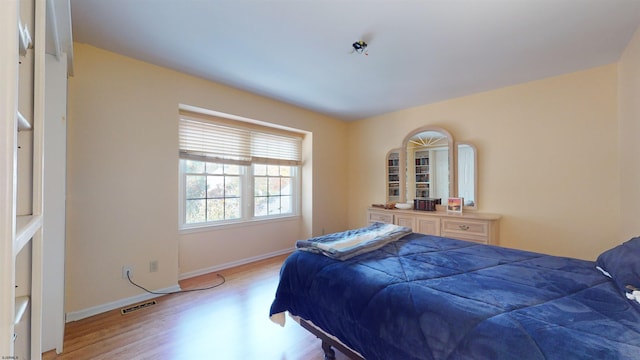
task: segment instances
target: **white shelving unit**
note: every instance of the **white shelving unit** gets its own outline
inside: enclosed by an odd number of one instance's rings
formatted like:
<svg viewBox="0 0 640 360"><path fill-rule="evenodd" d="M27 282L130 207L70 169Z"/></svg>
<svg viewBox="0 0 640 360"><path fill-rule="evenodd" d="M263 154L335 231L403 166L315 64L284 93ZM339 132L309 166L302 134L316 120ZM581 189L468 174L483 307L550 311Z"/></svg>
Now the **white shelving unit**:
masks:
<svg viewBox="0 0 640 360"><path fill-rule="evenodd" d="M3 138L0 145L0 261L2 268L0 279L0 356L4 358L37 359L41 358L42 296L42 233L43 215L42 211L43 157L44 81L45 28L46 5L45 0L2 0L0 4L0 51L3 55L0 60L0 132Z"/></svg>
<svg viewBox="0 0 640 360"><path fill-rule="evenodd" d="M73 46L71 34L70 0L0 0L0 99L0 213L0 358L40 359L45 342L47 351L55 348L59 354L62 350L64 327L64 214L64 173L66 154L66 77L72 73ZM57 216L44 217L45 183L47 187L47 211ZM45 136L48 152L46 167L44 162ZM45 135L45 117L50 118L46 122L47 130ZM43 253L47 245L47 258Z"/></svg>

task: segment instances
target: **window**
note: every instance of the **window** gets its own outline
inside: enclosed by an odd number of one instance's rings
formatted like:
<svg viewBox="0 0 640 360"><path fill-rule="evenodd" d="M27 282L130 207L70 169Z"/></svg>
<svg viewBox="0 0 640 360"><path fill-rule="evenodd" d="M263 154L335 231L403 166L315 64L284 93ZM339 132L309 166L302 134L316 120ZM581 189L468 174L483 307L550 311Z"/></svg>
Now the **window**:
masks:
<svg viewBox="0 0 640 360"><path fill-rule="evenodd" d="M241 219L241 167L237 165L221 164L190 160L181 160L181 165L183 169L185 188L185 224L191 224L204 223L208 222Z"/></svg>
<svg viewBox="0 0 640 360"><path fill-rule="evenodd" d="M262 216L291 214L293 211L293 186L295 179L296 170L292 166L280 165L255 164L253 168L254 192L254 216Z"/></svg>
<svg viewBox="0 0 640 360"><path fill-rule="evenodd" d="M302 134L245 122L181 111L179 127L180 131L180 200L181 228L199 227L297 215L299 210L299 167L301 163Z"/></svg>

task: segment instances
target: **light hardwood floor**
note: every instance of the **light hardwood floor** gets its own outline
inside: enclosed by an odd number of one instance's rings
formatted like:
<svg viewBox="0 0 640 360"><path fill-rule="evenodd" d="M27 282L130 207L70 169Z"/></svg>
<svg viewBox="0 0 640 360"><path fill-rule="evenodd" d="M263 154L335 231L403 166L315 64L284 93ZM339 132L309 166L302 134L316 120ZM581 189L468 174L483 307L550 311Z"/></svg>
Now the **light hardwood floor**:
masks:
<svg viewBox="0 0 640 360"><path fill-rule="evenodd" d="M43 354L43 360L124 359L130 360L149 359L192 359L243 360L253 359L268 360L324 360L320 340L289 318L284 328L268 320L268 311L277 287L279 270L285 256L281 256L219 272L226 277L226 284L211 290L168 295L157 298L157 305L125 315L116 310L66 324L64 346L64 352L58 356L53 350ZM180 286L185 289L209 286L220 281L214 273L180 281ZM337 360L348 359L336 350Z"/></svg>

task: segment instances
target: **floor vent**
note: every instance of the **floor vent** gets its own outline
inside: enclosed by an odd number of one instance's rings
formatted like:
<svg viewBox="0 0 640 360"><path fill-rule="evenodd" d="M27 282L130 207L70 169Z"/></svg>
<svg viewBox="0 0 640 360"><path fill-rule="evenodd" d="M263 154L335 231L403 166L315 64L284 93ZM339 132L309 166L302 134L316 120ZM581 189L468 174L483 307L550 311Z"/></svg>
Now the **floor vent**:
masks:
<svg viewBox="0 0 640 360"><path fill-rule="evenodd" d="M137 304L124 308L121 309L121 314L124 315L128 314L132 312L146 308L157 304L156 300L151 300L141 303Z"/></svg>

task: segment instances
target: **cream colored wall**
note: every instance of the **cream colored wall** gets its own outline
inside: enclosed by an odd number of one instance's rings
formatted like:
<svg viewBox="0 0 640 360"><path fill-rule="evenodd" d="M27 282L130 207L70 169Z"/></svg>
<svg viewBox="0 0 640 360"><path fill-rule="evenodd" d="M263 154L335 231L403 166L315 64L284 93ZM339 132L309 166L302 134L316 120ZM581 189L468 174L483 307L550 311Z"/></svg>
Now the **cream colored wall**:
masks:
<svg viewBox="0 0 640 360"><path fill-rule="evenodd" d="M319 233L346 229L346 178L340 175L346 173L346 124L305 110L85 45L74 44L74 76L69 80L67 233L66 292L66 312L78 312L136 296L141 292L121 278L121 266L130 264L134 266L134 278L149 289L173 287L181 274L241 261L292 248L295 240ZM312 146L312 152L305 150L304 191L303 216L298 220L204 232L178 233L178 107L182 103L301 129L313 133L304 144ZM149 274L148 265L151 260L159 261L159 272Z"/></svg>
<svg viewBox="0 0 640 360"><path fill-rule="evenodd" d="M620 174L621 181L620 185L621 223L621 239L627 239L640 235L640 222L638 218L640 214L640 103L640 30L639 27L620 60L618 73L619 81L619 106L620 128Z"/></svg>
<svg viewBox="0 0 640 360"><path fill-rule="evenodd" d="M384 166L385 153L391 148L399 147L405 135L414 129L427 125L441 126L451 132L456 141L467 141L476 145L479 153L479 211L503 214L500 226L501 245L517 248L588 259L593 259L602 251L619 242L620 176L618 162L617 89L616 64L584 71L404 110L351 123L349 129L349 187L350 191L349 226L356 227L365 224L365 212L368 205L385 201Z"/></svg>

